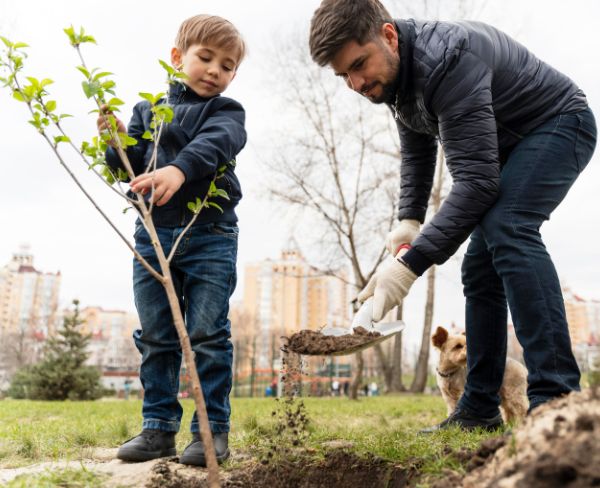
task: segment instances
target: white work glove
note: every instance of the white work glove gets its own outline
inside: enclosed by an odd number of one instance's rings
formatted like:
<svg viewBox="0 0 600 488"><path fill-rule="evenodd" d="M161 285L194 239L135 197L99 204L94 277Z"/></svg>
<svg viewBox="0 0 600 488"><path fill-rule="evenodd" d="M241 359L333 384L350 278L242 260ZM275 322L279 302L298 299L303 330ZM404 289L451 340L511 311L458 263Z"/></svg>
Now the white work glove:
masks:
<svg viewBox="0 0 600 488"><path fill-rule="evenodd" d="M417 220L403 219L398 226L390 231L387 236L385 242L386 249L394 256L398 253L400 246L404 244L410 244L420 232L420 222Z"/></svg>
<svg viewBox="0 0 600 488"><path fill-rule="evenodd" d="M382 263L380 267L370 280L366 287L358 294L357 299L360 303L366 301L369 297L373 296L373 313L372 318L374 322L378 322L394 307L402 303L412 285L417 278L417 275L395 257L390 257ZM400 255L404 254L405 250Z"/></svg>

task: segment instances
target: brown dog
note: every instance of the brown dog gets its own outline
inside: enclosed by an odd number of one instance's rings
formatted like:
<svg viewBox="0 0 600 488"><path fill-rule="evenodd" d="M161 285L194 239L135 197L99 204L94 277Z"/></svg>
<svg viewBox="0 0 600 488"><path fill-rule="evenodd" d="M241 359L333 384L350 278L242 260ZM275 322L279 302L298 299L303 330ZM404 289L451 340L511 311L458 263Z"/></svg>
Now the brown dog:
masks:
<svg viewBox="0 0 600 488"><path fill-rule="evenodd" d="M449 416L453 412L464 390L466 379L466 338L464 334L450 335L444 327L438 327L432 338L432 343L440 352L439 364L436 369L437 384L446 403ZM520 421L525 417L529 404L526 393L527 387L527 370L522 364L508 357L506 365L503 382L499 393L501 400L500 408L504 422Z"/></svg>

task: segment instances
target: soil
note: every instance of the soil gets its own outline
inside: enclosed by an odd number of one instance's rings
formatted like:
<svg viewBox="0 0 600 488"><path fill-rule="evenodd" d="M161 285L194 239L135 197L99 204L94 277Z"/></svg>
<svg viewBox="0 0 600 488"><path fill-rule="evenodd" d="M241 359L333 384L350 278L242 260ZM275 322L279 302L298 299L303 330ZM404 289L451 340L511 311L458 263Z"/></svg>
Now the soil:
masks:
<svg viewBox="0 0 600 488"><path fill-rule="evenodd" d="M294 460L285 460L275 465L265 464L249 463L243 468L230 473L222 472L222 488L291 488L328 488L348 486L379 488L400 488L409 486L416 472L414 468L406 468L391 464L380 458L374 457L361 458L345 450L338 449L328 452L321 461L305 455L296 456ZM205 477L190 477L189 471L182 471L174 460L162 460L153 466L151 479L143 486L147 488L187 488L207 486Z"/></svg>
<svg viewBox="0 0 600 488"><path fill-rule="evenodd" d="M303 330L298 332L287 338L287 343L284 347L293 352L298 354L315 355L327 355L346 350L350 348L359 346L371 341L375 338L382 336L379 332L371 332L362 327L357 327L353 329L353 333L340 336L333 336L323 335L321 332L312 330Z"/></svg>
<svg viewBox="0 0 600 488"><path fill-rule="evenodd" d="M454 472L433 486L437 488L452 488L456 487L473 488L487 487L542 488L576 488L600 486L600 391L589 390L554 400L535 409L511 435L502 438L494 445L487 445L487 452L476 451L467 464L468 473L463 477Z"/></svg>

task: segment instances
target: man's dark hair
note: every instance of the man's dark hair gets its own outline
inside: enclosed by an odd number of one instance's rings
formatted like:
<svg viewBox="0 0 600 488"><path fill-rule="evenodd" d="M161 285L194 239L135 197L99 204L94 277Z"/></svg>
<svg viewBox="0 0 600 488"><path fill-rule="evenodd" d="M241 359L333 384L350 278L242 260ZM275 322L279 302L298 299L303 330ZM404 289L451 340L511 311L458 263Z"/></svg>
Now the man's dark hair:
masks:
<svg viewBox="0 0 600 488"><path fill-rule="evenodd" d="M382 25L387 22L393 22L390 14L378 0L323 0L320 6L315 12L311 20L310 37L309 43L311 55L314 61L321 66L327 65L335 56L341 47L349 41L354 40L362 46L376 37Z"/></svg>

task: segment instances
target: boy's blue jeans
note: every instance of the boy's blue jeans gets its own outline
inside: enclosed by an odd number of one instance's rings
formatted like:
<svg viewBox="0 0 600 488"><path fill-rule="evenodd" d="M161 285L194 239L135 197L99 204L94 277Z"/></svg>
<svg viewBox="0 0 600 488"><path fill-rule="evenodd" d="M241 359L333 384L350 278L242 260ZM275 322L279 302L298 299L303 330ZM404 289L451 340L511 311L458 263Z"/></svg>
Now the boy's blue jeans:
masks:
<svg viewBox="0 0 600 488"><path fill-rule="evenodd" d="M230 340L230 323L228 319L229 299L236 285L236 264L238 229L235 225L219 223L195 225L185 234L171 262L171 271L193 350L195 354L197 371L200 378L212 433L228 432L230 412L229 395L232 383L232 362L233 346ZM134 260L133 280L135 302L142 328L134 332L135 343L142 355L140 377L144 390L143 413L143 428L178 432L183 410L178 400L179 377L182 355L179 341L164 288L140 263ZM159 270L158 262L147 231L138 223L135 234L136 249L155 269ZM156 232L167 257L184 227L171 228L158 227ZM200 431L195 413L191 425L191 432Z"/></svg>
<svg viewBox="0 0 600 488"><path fill-rule="evenodd" d="M573 356L559 278L539 232L540 227L566 195L574 181L590 160L596 143L596 125L590 109L581 112L556 116L527 135L511 152L502 170L499 197L472 234L462 267L462 278L466 300L467 365L467 384L458 406L482 417L492 417L498 414L499 391L504 375L507 345L507 301L511 312L517 338L523 348L528 374L528 394L531 409L552 398L580 389L580 372ZM586 236L566 235L562 244L577 254L578 242Z"/></svg>

